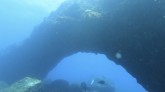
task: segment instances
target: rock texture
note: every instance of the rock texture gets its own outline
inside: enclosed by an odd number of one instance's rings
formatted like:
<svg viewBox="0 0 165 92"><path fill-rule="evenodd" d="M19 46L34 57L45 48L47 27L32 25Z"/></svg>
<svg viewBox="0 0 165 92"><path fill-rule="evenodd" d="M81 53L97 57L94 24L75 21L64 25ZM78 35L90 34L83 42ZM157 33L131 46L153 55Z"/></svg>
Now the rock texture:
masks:
<svg viewBox="0 0 165 92"><path fill-rule="evenodd" d="M55 81L51 82L51 88L52 88L50 92L69 92L69 82L65 80L59 79L57 80L53 80Z"/></svg>
<svg viewBox="0 0 165 92"><path fill-rule="evenodd" d="M152 92L164 92L165 88L165 33L165 0L81 0L70 2L69 1L62 4L57 11L51 13L49 17L44 19L43 23L35 27L30 37L26 39L22 44L16 45L11 46L5 51L0 54L0 80L4 81L8 83L12 83L17 81L24 77L28 76L39 79L43 79L51 69L59 63L63 58L71 55L78 52L85 52L98 53L105 54L109 59L113 61L117 64L122 65L131 75L137 79L137 82L141 84L147 91Z"/></svg>
<svg viewBox="0 0 165 92"><path fill-rule="evenodd" d="M43 86L42 88L42 84L40 80L29 78L31 77L27 77L25 78L24 78L13 84L9 87L2 90L0 92L42 92Z"/></svg>

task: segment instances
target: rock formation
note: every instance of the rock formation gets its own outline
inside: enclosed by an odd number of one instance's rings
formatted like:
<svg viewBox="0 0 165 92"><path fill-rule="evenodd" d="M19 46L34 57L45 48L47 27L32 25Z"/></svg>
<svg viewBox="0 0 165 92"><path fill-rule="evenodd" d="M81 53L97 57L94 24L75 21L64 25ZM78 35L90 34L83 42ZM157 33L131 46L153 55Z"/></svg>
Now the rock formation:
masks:
<svg viewBox="0 0 165 92"><path fill-rule="evenodd" d="M122 66L134 77L138 80L136 81L141 84L147 91L152 92L164 92L165 88L165 49L165 7L165 1L161 0L95 0L78 0L76 1L69 1L65 2L60 6L58 10L51 13L49 17L44 19L44 20L40 25L35 27L30 37L25 40L21 45L15 45L11 46L0 54L0 80L4 81L11 84L27 76L39 79L45 78L48 72L52 69L65 57L69 56L78 52L87 52L105 54L109 59Z"/></svg>
<svg viewBox="0 0 165 92"><path fill-rule="evenodd" d="M24 78L13 84L11 86L1 90L0 92L42 92L43 88L42 84L40 80L29 78L31 77L28 77Z"/></svg>

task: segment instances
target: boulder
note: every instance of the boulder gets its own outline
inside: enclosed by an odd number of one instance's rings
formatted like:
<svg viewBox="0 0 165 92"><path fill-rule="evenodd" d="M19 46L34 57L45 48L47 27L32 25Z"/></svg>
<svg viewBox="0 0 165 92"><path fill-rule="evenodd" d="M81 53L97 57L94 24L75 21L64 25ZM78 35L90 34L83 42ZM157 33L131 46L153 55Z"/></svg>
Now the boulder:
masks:
<svg viewBox="0 0 165 92"><path fill-rule="evenodd" d="M69 82L65 80L59 79L57 80L56 80L51 83L51 87L49 92L68 92L69 90Z"/></svg>
<svg viewBox="0 0 165 92"><path fill-rule="evenodd" d="M82 88L81 88L79 83L75 83L71 84L69 88L69 92L83 92Z"/></svg>
<svg viewBox="0 0 165 92"><path fill-rule="evenodd" d="M27 77L23 79L22 79L19 81L11 85L11 86L4 89L0 91L1 92L42 92L42 84L40 80L29 78L31 77Z"/></svg>

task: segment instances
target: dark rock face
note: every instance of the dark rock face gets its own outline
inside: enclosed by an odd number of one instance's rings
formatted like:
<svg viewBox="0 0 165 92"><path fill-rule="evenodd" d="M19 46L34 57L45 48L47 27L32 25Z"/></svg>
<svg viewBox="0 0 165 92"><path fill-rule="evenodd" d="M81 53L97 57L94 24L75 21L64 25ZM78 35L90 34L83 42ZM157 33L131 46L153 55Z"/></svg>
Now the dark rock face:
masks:
<svg viewBox="0 0 165 92"><path fill-rule="evenodd" d="M58 79L60 80L56 80L51 83L51 88L49 89L52 89L48 92L69 92L69 82L68 82L64 80Z"/></svg>
<svg viewBox="0 0 165 92"><path fill-rule="evenodd" d="M68 81L60 79L56 79L58 80L55 80L47 84L46 82L45 84L43 80L43 84L42 82L43 85L43 88L41 92L69 92L70 90L70 86ZM72 92L73 92L73 91L72 90Z"/></svg>
<svg viewBox="0 0 165 92"><path fill-rule="evenodd" d="M8 83L12 83L17 81L27 76L39 79L43 79L50 70L60 62L60 60L67 56L71 55L78 52L88 52L105 54L109 59L113 61L117 64L122 65L131 75L137 79L137 82L141 84L147 91L152 92L164 92L165 88L165 49L165 5L165 1L161 0L98 0L84 0L79 2L69 2L63 3L59 9L55 12L52 12L48 18L45 18L44 22L38 26L34 28L33 32L30 38L26 39L22 44L10 46L6 51L0 54L0 80L4 81Z"/></svg>
<svg viewBox="0 0 165 92"><path fill-rule="evenodd" d="M81 88L80 84L72 83L74 84L71 84L69 88L70 88L69 91L70 92L83 92L85 91Z"/></svg>

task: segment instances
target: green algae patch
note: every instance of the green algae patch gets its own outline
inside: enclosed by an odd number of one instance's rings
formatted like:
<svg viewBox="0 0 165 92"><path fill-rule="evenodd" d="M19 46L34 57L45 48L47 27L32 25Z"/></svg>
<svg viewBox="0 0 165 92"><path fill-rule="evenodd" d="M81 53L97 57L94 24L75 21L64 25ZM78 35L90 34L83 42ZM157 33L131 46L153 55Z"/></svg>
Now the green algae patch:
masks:
<svg viewBox="0 0 165 92"><path fill-rule="evenodd" d="M84 19L87 18L101 18L101 13L95 12L91 10L86 10L82 15L82 16Z"/></svg>
<svg viewBox="0 0 165 92"><path fill-rule="evenodd" d="M2 90L0 91L3 92L38 92L42 90L42 84L40 80L29 78L31 77L24 77L26 78L22 79L19 81L13 84L9 87Z"/></svg>

